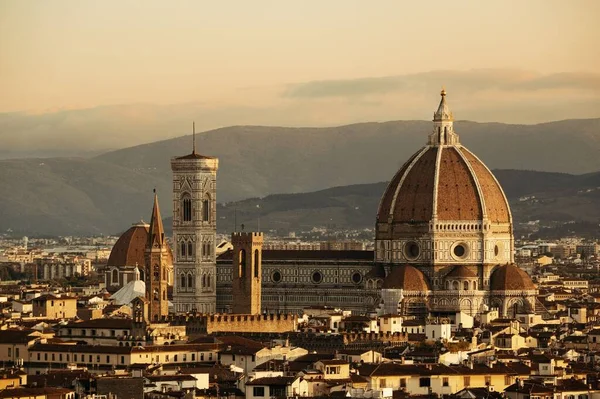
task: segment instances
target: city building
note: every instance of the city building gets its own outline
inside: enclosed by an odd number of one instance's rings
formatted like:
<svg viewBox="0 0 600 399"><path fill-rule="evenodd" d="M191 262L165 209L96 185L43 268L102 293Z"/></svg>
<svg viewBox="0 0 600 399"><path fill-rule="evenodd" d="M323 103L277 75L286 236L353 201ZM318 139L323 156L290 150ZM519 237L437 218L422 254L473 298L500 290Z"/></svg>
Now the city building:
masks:
<svg viewBox="0 0 600 399"><path fill-rule="evenodd" d="M77 313L77 298L64 295L56 295L48 294L46 295L42 295L33 299L32 304L32 315L36 317L52 319L67 319L74 318Z"/></svg>

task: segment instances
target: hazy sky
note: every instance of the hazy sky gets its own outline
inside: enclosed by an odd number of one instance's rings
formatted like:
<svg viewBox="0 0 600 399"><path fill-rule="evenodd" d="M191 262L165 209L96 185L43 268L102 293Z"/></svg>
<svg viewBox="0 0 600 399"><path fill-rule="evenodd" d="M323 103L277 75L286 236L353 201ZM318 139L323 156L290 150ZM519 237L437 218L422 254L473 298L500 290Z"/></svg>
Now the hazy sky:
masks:
<svg viewBox="0 0 600 399"><path fill-rule="evenodd" d="M200 129L242 123L323 125L375 119L430 118L442 83L453 96L463 118L520 122L599 116L600 88L598 42L600 38L600 1L529 0L525 1L331 1L147 1L53 1L0 0L0 113L24 112L36 115L114 105L146 104L191 107L181 118L201 115ZM119 115L135 122L137 117L154 118L129 106ZM6 123L0 122L0 135L7 132ZM531 105L531 115L522 109ZM189 118L180 124L189 126Z"/></svg>

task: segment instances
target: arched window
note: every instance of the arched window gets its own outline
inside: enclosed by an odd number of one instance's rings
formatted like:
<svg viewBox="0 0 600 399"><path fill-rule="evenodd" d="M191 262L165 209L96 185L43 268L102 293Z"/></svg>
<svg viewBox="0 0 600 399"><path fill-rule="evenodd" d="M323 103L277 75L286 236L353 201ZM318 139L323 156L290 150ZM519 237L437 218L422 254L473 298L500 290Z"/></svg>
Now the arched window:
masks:
<svg viewBox="0 0 600 399"><path fill-rule="evenodd" d="M239 252L239 260L238 258L239 264L239 277L242 278L246 276L246 251L242 248Z"/></svg>
<svg viewBox="0 0 600 399"><path fill-rule="evenodd" d="M192 220L192 202L190 197L187 193L183 195L182 202L182 217L183 221L187 222Z"/></svg>
<svg viewBox="0 0 600 399"><path fill-rule="evenodd" d="M160 277L159 267L158 265L154 265L153 272L154 279L155 281L159 281Z"/></svg>
<svg viewBox="0 0 600 399"><path fill-rule="evenodd" d="M450 282L448 281L446 281L445 284L446 289L449 290L450 288Z"/></svg>
<svg viewBox="0 0 600 399"><path fill-rule="evenodd" d="M475 280L473 283L473 290L477 290L477 283Z"/></svg>
<svg viewBox="0 0 600 399"><path fill-rule="evenodd" d="M464 290L468 290L469 288L469 283L470 282L466 281L464 283L463 282Z"/></svg>
<svg viewBox="0 0 600 399"><path fill-rule="evenodd" d="M186 257L186 246L185 242L181 242L181 257Z"/></svg>
<svg viewBox="0 0 600 399"><path fill-rule="evenodd" d="M453 281L453 289L455 290L459 290L459 285L458 281Z"/></svg>
<svg viewBox="0 0 600 399"><path fill-rule="evenodd" d="M189 242L188 243L188 255L189 257L193 257L194 256L193 245L191 241Z"/></svg>
<svg viewBox="0 0 600 399"><path fill-rule="evenodd" d="M207 282L206 286L210 288L211 286L211 276L209 275L207 275Z"/></svg>
<svg viewBox="0 0 600 399"><path fill-rule="evenodd" d="M182 273L180 277L181 283L181 288L186 288L186 279L185 274Z"/></svg>
<svg viewBox="0 0 600 399"><path fill-rule="evenodd" d="M190 272L190 274L188 274L188 287L193 288L194 286L193 276Z"/></svg>
<svg viewBox="0 0 600 399"><path fill-rule="evenodd" d="M118 279L119 279L118 275L118 271L117 269L113 269L112 274L112 284L118 284Z"/></svg>
<svg viewBox="0 0 600 399"><path fill-rule="evenodd" d="M257 248L254 252L254 277L257 278L259 277L259 267L260 257L258 249Z"/></svg>
<svg viewBox="0 0 600 399"><path fill-rule="evenodd" d="M204 273L202 276L202 286L203 288L206 287L206 276Z"/></svg>
<svg viewBox="0 0 600 399"><path fill-rule="evenodd" d="M210 219L210 198L209 196L205 196L204 200L202 201L202 205L203 221L209 221Z"/></svg>
<svg viewBox="0 0 600 399"><path fill-rule="evenodd" d="M156 289L154 289L153 292L153 296L154 300L158 300L159 298L158 290Z"/></svg>

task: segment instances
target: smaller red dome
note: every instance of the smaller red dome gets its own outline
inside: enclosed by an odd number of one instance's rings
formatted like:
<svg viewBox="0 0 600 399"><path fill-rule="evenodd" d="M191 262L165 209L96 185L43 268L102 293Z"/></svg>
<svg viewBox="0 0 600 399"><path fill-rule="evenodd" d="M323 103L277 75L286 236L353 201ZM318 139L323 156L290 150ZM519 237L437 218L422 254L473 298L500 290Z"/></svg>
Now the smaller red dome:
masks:
<svg viewBox="0 0 600 399"><path fill-rule="evenodd" d="M121 235L113 247L110 254L107 264L109 266L143 266L145 263L145 249L148 241L149 225L141 222L134 225ZM168 255L168 265L173 263L171 248L167 245Z"/></svg>
<svg viewBox="0 0 600 399"><path fill-rule="evenodd" d="M385 279L383 283L382 289L401 289L409 291L430 291L430 287L426 277L421 271L414 267L409 265L402 265L398 266L393 266L390 274Z"/></svg>
<svg viewBox="0 0 600 399"><path fill-rule="evenodd" d="M517 266L513 264L507 264L495 268L490 277L490 290L493 291L520 290L534 290L537 288L528 274Z"/></svg>

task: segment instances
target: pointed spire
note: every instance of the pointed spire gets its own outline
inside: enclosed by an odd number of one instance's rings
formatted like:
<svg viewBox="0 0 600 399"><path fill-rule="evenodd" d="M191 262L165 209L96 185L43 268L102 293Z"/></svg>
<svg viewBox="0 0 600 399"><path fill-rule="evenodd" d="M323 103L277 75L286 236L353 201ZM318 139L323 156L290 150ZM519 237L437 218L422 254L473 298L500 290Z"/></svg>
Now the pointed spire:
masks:
<svg viewBox="0 0 600 399"><path fill-rule="evenodd" d="M453 114L449 109L448 105L446 101L446 93L445 88L442 88L441 93L440 91L441 99L437 110L434 114L434 121L453 121Z"/></svg>
<svg viewBox="0 0 600 399"><path fill-rule="evenodd" d="M150 248L157 246L162 247L164 240L164 231L163 224L160 213L157 194L156 193L156 189L154 189L154 202L152 214L150 223L149 232L149 239L148 243Z"/></svg>
<svg viewBox="0 0 600 399"><path fill-rule="evenodd" d="M195 132L195 120L193 123L193 149L192 154L196 154L196 149Z"/></svg>

